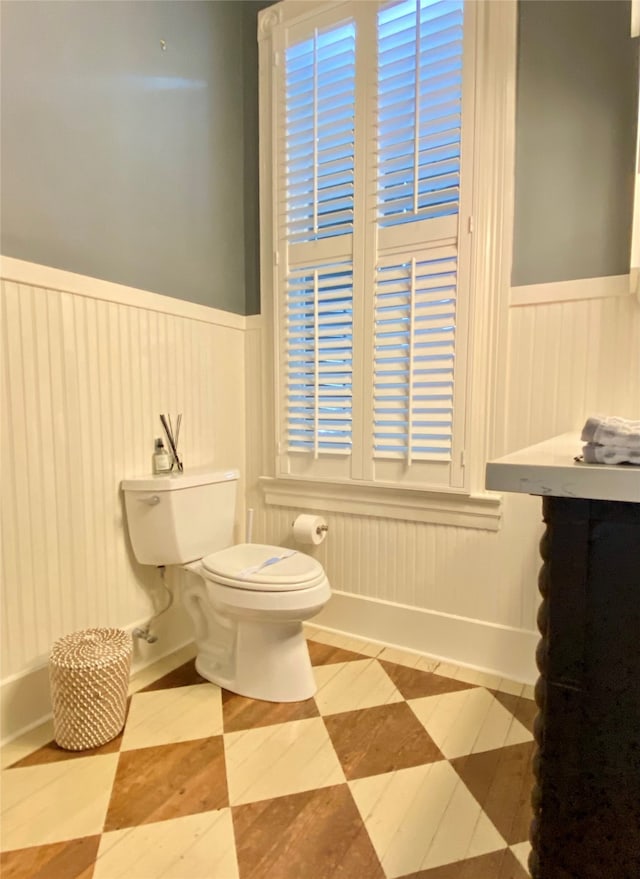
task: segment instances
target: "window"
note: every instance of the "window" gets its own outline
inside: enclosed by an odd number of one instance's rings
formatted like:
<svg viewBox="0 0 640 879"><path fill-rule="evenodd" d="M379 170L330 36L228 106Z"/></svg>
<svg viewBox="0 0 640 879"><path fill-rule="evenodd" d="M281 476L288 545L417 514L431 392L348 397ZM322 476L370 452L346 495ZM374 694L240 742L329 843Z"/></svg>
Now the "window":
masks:
<svg viewBox="0 0 640 879"><path fill-rule="evenodd" d="M261 153L262 163L263 303L273 305L276 477L469 494L474 487L467 463L475 431L471 405L478 361L471 358L477 332L487 333L484 318L474 325L474 316L485 304L497 315L500 296L475 290L485 268L473 230L478 161L476 150L479 28L487 32L490 4L443 0L298 3L288 0L261 13ZM476 441L479 462L486 449ZM499 320L490 331L496 337Z"/></svg>

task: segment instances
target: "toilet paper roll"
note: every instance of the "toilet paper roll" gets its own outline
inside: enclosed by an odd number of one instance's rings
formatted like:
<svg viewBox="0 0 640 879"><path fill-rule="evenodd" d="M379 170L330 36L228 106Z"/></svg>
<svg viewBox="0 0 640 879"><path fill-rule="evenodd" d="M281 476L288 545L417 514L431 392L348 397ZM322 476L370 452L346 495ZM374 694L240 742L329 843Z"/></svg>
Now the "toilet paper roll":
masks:
<svg viewBox="0 0 640 879"><path fill-rule="evenodd" d="M293 523L293 531L295 539L300 543L318 545L322 543L326 537L328 527L326 521L321 517L308 514L302 514L297 517Z"/></svg>

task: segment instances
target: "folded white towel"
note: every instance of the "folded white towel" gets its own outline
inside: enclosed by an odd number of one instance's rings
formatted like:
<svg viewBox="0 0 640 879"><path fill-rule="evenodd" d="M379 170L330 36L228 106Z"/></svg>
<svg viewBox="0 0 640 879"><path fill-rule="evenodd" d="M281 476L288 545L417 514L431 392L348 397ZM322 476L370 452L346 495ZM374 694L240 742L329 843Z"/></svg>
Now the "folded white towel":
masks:
<svg viewBox="0 0 640 879"><path fill-rule="evenodd" d="M606 446L614 446L626 449L640 449L640 421L633 421L613 416L594 416L588 418L582 431L581 438L584 442Z"/></svg>
<svg viewBox="0 0 640 879"><path fill-rule="evenodd" d="M588 443L583 448L583 458L586 463L613 464L631 464L640 465L640 449L635 449L611 445L603 445L592 443Z"/></svg>

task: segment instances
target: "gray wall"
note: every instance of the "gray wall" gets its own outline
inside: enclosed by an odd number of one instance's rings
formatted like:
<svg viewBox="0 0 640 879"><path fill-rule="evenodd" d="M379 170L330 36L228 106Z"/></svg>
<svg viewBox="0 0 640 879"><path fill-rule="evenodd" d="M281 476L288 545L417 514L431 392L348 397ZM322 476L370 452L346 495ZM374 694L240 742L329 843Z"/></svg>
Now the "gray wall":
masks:
<svg viewBox="0 0 640 879"><path fill-rule="evenodd" d="M257 304L257 279L253 260L248 263L248 290L245 286L245 237L255 234L254 201L243 188L252 162L245 153L245 125L250 126L250 154L257 140L254 112L257 60L255 49L247 40L247 27L252 27L255 42L256 3L128 0L124 2L24 2L2 2L2 156L1 249L4 254L241 313ZM249 110L244 107L245 78L248 82Z"/></svg>
<svg viewBox="0 0 640 879"><path fill-rule="evenodd" d="M126 0L64 0L60 2L3 0L2 6L0 251L5 254L241 313L259 310L256 14L271 0ZM637 84L637 42L629 39L629 0L520 0L519 11L514 285L628 272Z"/></svg>
<svg viewBox="0 0 640 879"><path fill-rule="evenodd" d="M521 0L519 7L516 164L516 188L513 279L515 285L622 274L629 272L638 77L638 41L630 38L630 3L613 0L594 2L567 0Z"/></svg>

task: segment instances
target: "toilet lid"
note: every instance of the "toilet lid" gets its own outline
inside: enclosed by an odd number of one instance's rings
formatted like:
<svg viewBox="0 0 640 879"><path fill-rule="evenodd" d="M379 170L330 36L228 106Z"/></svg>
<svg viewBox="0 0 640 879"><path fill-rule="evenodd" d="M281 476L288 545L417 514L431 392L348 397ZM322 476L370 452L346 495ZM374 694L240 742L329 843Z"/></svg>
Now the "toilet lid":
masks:
<svg viewBox="0 0 640 879"><path fill-rule="evenodd" d="M202 564L205 570L214 576L216 581L230 586L252 590L277 591L290 591L309 588L321 582L325 576L324 570L319 562L303 553L276 546L257 544L238 544L212 554L202 559Z"/></svg>

